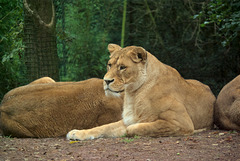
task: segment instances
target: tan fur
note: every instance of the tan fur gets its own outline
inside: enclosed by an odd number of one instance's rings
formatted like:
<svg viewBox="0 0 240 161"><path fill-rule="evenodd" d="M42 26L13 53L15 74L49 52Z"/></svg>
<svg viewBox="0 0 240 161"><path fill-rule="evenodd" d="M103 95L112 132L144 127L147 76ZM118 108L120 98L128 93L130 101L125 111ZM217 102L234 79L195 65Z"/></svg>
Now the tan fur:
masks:
<svg viewBox="0 0 240 161"><path fill-rule="evenodd" d="M223 87L218 96L217 99L215 106L214 119L215 123L219 128L229 130L240 130L240 75L234 79Z"/></svg>
<svg viewBox="0 0 240 161"><path fill-rule="evenodd" d="M87 129L117 121L121 119L122 107L122 99L120 98L106 97L103 88L103 80L96 78L78 82L56 82L48 77L44 77L33 82L28 85L13 89L4 96L0 108L0 126L4 134L19 137L54 137L66 135L68 131L76 128L83 129Z"/></svg>
<svg viewBox="0 0 240 161"><path fill-rule="evenodd" d="M54 83L55 82L52 78L48 77L44 77L40 78L28 84L37 84L50 83Z"/></svg>
<svg viewBox="0 0 240 161"><path fill-rule="evenodd" d="M120 95L120 93L124 91L124 101L122 117L123 119L117 122L87 130L74 130L69 132L66 139L81 140L103 137L119 137L125 134L129 136L137 135L157 137L162 136L181 136L193 134L194 130L204 129L211 129L213 125L213 109L215 101L216 100L209 87L195 80L184 80L177 71L173 68L160 62L158 59L141 47L132 46L121 49L118 45L110 44L109 46L109 50L111 54L108 64L108 71L104 77L104 87L106 95Z"/></svg>

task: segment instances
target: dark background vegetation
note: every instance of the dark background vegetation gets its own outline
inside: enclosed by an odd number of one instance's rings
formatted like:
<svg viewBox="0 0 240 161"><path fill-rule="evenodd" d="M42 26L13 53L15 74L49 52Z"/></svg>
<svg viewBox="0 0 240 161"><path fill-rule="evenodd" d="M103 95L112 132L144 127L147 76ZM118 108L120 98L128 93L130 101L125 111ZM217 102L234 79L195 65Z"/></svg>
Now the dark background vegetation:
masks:
<svg viewBox="0 0 240 161"><path fill-rule="evenodd" d="M136 0L68 0L54 0L55 11L56 15L56 27L52 31L46 31L56 36L56 51L58 58L54 58L58 66L59 74L54 78L58 81L78 81L94 77L102 78L106 70L106 65L108 58L107 44L113 43L125 46L134 45L141 46L157 57L160 61L177 69L184 78L191 79L196 79L210 86L216 96L223 86L235 77L240 74L240 0L234 0ZM25 40L28 34L26 27L35 21L27 21L29 17L22 0L0 0L0 7L0 98L1 100L5 93L14 88L28 83L37 77L50 76L43 73L35 76L30 76L35 72L29 73L29 64L32 61L29 47ZM43 65L48 66L43 62L55 62L52 58L48 57L43 54L38 67L42 71ZM122 25L124 12L126 16L125 26ZM42 2L38 0L32 1L28 0L29 3ZM35 4L37 12L41 11L36 7L40 6ZM39 27L38 31L44 30ZM124 1L127 6L124 8Z"/></svg>

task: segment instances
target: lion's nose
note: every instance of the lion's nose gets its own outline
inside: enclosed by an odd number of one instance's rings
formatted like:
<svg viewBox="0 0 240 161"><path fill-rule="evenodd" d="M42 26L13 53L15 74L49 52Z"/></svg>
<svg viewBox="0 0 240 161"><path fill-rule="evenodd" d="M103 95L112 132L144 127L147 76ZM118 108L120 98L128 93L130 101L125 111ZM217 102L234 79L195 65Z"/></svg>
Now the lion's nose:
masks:
<svg viewBox="0 0 240 161"><path fill-rule="evenodd" d="M108 85L114 81L114 79L109 80L111 79L104 79L104 80L106 83Z"/></svg>

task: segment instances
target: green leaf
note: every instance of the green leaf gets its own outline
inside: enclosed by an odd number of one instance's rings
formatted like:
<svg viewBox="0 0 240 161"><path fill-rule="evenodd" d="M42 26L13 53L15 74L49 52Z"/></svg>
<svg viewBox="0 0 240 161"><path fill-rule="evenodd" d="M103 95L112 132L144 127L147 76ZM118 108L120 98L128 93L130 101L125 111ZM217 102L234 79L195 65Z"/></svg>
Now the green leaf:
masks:
<svg viewBox="0 0 240 161"><path fill-rule="evenodd" d="M199 18L199 15L197 14L193 16L193 19Z"/></svg>

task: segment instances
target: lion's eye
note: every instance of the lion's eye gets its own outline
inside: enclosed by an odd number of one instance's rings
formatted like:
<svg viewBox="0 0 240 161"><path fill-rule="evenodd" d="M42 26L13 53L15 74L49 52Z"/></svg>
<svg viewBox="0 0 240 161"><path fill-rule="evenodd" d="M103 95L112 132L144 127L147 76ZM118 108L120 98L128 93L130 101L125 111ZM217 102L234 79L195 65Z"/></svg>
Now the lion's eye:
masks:
<svg viewBox="0 0 240 161"><path fill-rule="evenodd" d="M111 64L107 64L107 70L110 70L111 66Z"/></svg>
<svg viewBox="0 0 240 161"><path fill-rule="evenodd" d="M126 68L126 66L121 65L119 68L121 70L127 69Z"/></svg>

